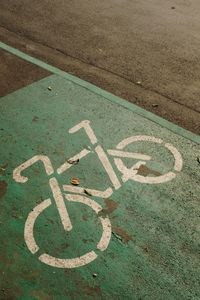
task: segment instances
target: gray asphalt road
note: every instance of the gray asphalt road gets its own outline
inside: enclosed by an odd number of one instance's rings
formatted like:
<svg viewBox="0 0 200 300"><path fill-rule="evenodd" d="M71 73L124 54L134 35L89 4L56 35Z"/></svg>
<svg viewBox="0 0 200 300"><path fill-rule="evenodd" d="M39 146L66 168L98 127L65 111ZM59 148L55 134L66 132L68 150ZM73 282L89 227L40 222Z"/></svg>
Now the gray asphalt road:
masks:
<svg viewBox="0 0 200 300"><path fill-rule="evenodd" d="M109 91L160 115L169 120L196 133L200 134L200 23L199 15L200 9L200 0L194 0L109 0L105 1L93 0L56 1L38 0L27 1L23 0L0 0L0 37L2 41L16 47L95 84Z"/></svg>
<svg viewBox="0 0 200 300"><path fill-rule="evenodd" d="M34 65L23 60L13 55L8 52L1 50L0 51L0 64L1 68L0 77L0 97L4 96L21 88L45 77L49 75L51 75L51 73Z"/></svg>

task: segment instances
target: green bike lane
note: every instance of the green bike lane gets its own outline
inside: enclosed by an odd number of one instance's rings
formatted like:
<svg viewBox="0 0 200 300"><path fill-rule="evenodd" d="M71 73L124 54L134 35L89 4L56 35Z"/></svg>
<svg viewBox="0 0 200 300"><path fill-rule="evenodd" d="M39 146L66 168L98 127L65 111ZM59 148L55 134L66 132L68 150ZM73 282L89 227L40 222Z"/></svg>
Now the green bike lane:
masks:
<svg viewBox="0 0 200 300"><path fill-rule="evenodd" d="M0 164L0 226L1 230L0 263L0 299L199 299L200 271L199 253L200 249L200 173L200 165L198 159L200 155L200 137L195 135L133 105L81 80L20 52L4 44L0 44L1 48L53 74L1 98L0 143L1 147ZM73 229L65 232L50 186L50 178L56 179L61 189L63 195L73 195L77 201L69 201L70 196L65 197L65 204ZM46 173L43 161L39 160L21 172L27 179L23 184L13 173L16 168L36 156L40 158L48 157L54 171ZM96 255L92 261L81 259L82 265L77 267L73 260L82 257L93 250ZM84 120L90 120L89 136L83 126L77 130L69 130ZM137 167L139 158L130 156L126 153L138 153L149 157L144 164ZM36 208L47 199L51 200L50 204L33 217ZM54 266L50 265L49 260L41 261L40 257L45 253L54 258ZM97 248L104 232L108 235L106 246ZM32 235L38 247L37 252L31 253L30 242ZM72 157L84 150L89 154L78 160ZM35 218L33 229L28 221L28 216ZM71 184L72 177L79 180L79 185L75 186ZM102 161L98 158L97 147L101 147L101 155ZM102 227L102 220L110 221L106 228ZM112 188L112 192L103 194L108 188ZM163 180L161 176L174 173ZM120 158L125 169L120 168ZM57 172L62 165L64 172ZM92 138L91 129L96 138ZM125 157L119 157L122 152Z"/></svg>

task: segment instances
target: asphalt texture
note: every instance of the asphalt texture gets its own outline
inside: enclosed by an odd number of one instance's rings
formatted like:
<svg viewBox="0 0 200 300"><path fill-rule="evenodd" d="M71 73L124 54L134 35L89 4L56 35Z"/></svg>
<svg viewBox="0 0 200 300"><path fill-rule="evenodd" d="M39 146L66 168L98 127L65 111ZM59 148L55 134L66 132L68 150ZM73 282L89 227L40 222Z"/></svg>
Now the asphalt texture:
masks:
<svg viewBox="0 0 200 300"><path fill-rule="evenodd" d="M41 1L35 0L30 2L19 0L13 1L0 1L0 40L11 45L77 76L163 117L200 135L200 84L199 80L200 68L199 60L200 54L200 27L199 16L200 4L198 0L189 1L173 0L147 0L132 1L124 0L116 1L110 0L103 2L98 0L90 1L67 1L59 0L55 2L45 0Z"/></svg>
<svg viewBox="0 0 200 300"><path fill-rule="evenodd" d="M5 51L1 50L0 51L0 58L1 64L0 62L1 67L0 78L0 97L4 96L21 88L26 86L51 74L51 73L45 70L25 61Z"/></svg>

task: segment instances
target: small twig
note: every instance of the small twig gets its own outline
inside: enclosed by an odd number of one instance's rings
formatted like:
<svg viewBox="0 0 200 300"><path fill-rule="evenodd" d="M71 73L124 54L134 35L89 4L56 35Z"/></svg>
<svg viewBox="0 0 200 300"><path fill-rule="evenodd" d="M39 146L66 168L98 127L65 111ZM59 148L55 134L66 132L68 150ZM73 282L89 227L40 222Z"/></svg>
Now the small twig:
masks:
<svg viewBox="0 0 200 300"><path fill-rule="evenodd" d="M90 196L92 196L92 194L86 189L84 189L84 193Z"/></svg>

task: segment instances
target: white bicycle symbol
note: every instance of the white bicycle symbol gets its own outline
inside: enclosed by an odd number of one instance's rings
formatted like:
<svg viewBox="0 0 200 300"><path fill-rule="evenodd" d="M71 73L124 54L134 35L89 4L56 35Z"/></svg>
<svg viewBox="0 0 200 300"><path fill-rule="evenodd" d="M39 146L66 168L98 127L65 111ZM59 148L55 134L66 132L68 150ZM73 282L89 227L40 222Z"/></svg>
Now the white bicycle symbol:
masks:
<svg viewBox="0 0 200 300"><path fill-rule="evenodd" d="M169 143L165 143L159 138L143 135L138 135L127 138L120 142L115 149L106 150L108 154L114 157L114 161L118 169L122 174L122 183L130 179L142 183L154 184L163 183L171 180L176 177L176 173L181 171L183 163L181 155L175 147ZM112 232L109 217L101 217L98 213L102 211L102 207L95 201L86 196L84 187L65 185L62 186L63 191L68 193L63 193L55 177L49 178L49 184L52 191L54 201L55 201L63 227L65 231L71 231L73 227L65 204L65 200L84 204L92 208L100 220L103 232L100 240L97 245L98 250L105 251L109 244ZM151 142L158 144L162 144L171 152L174 157L174 165L173 170L163 175L157 176L142 176L138 174L139 168L147 162L151 160L151 157L140 153L128 152L124 150L127 145L140 141ZM90 121L84 120L69 130L69 133L73 134L83 128L88 136L90 141L94 147L94 150L103 166L113 186L101 191L87 188L88 195L104 198L110 197L113 193L113 189L117 190L121 187L121 183L116 174L110 162L106 153L101 145L99 145L94 132L90 125ZM39 248L34 237L34 225L39 215L52 204L52 199L46 199L32 210L29 214L25 224L24 235L25 241L28 248L32 254L38 253ZM67 259L61 259L50 255L46 253L40 255L38 259L42 262L51 266L61 268L73 268L82 266L91 262L97 258L97 253L93 250L79 257ZM37 155L18 166L13 172L13 177L16 182L24 183L29 179L20 173L38 161L42 161L47 175L50 176L54 174L54 170L50 160L46 155ZM57 169L57 173L61 174L73 166L71 162L79 160L91 153L91 151L85 148L79 153L72 157ZM130 158L139 160L131 168L127 168L124 164L121 158ZM67 194L70 192L76 194Z"/></svg>

